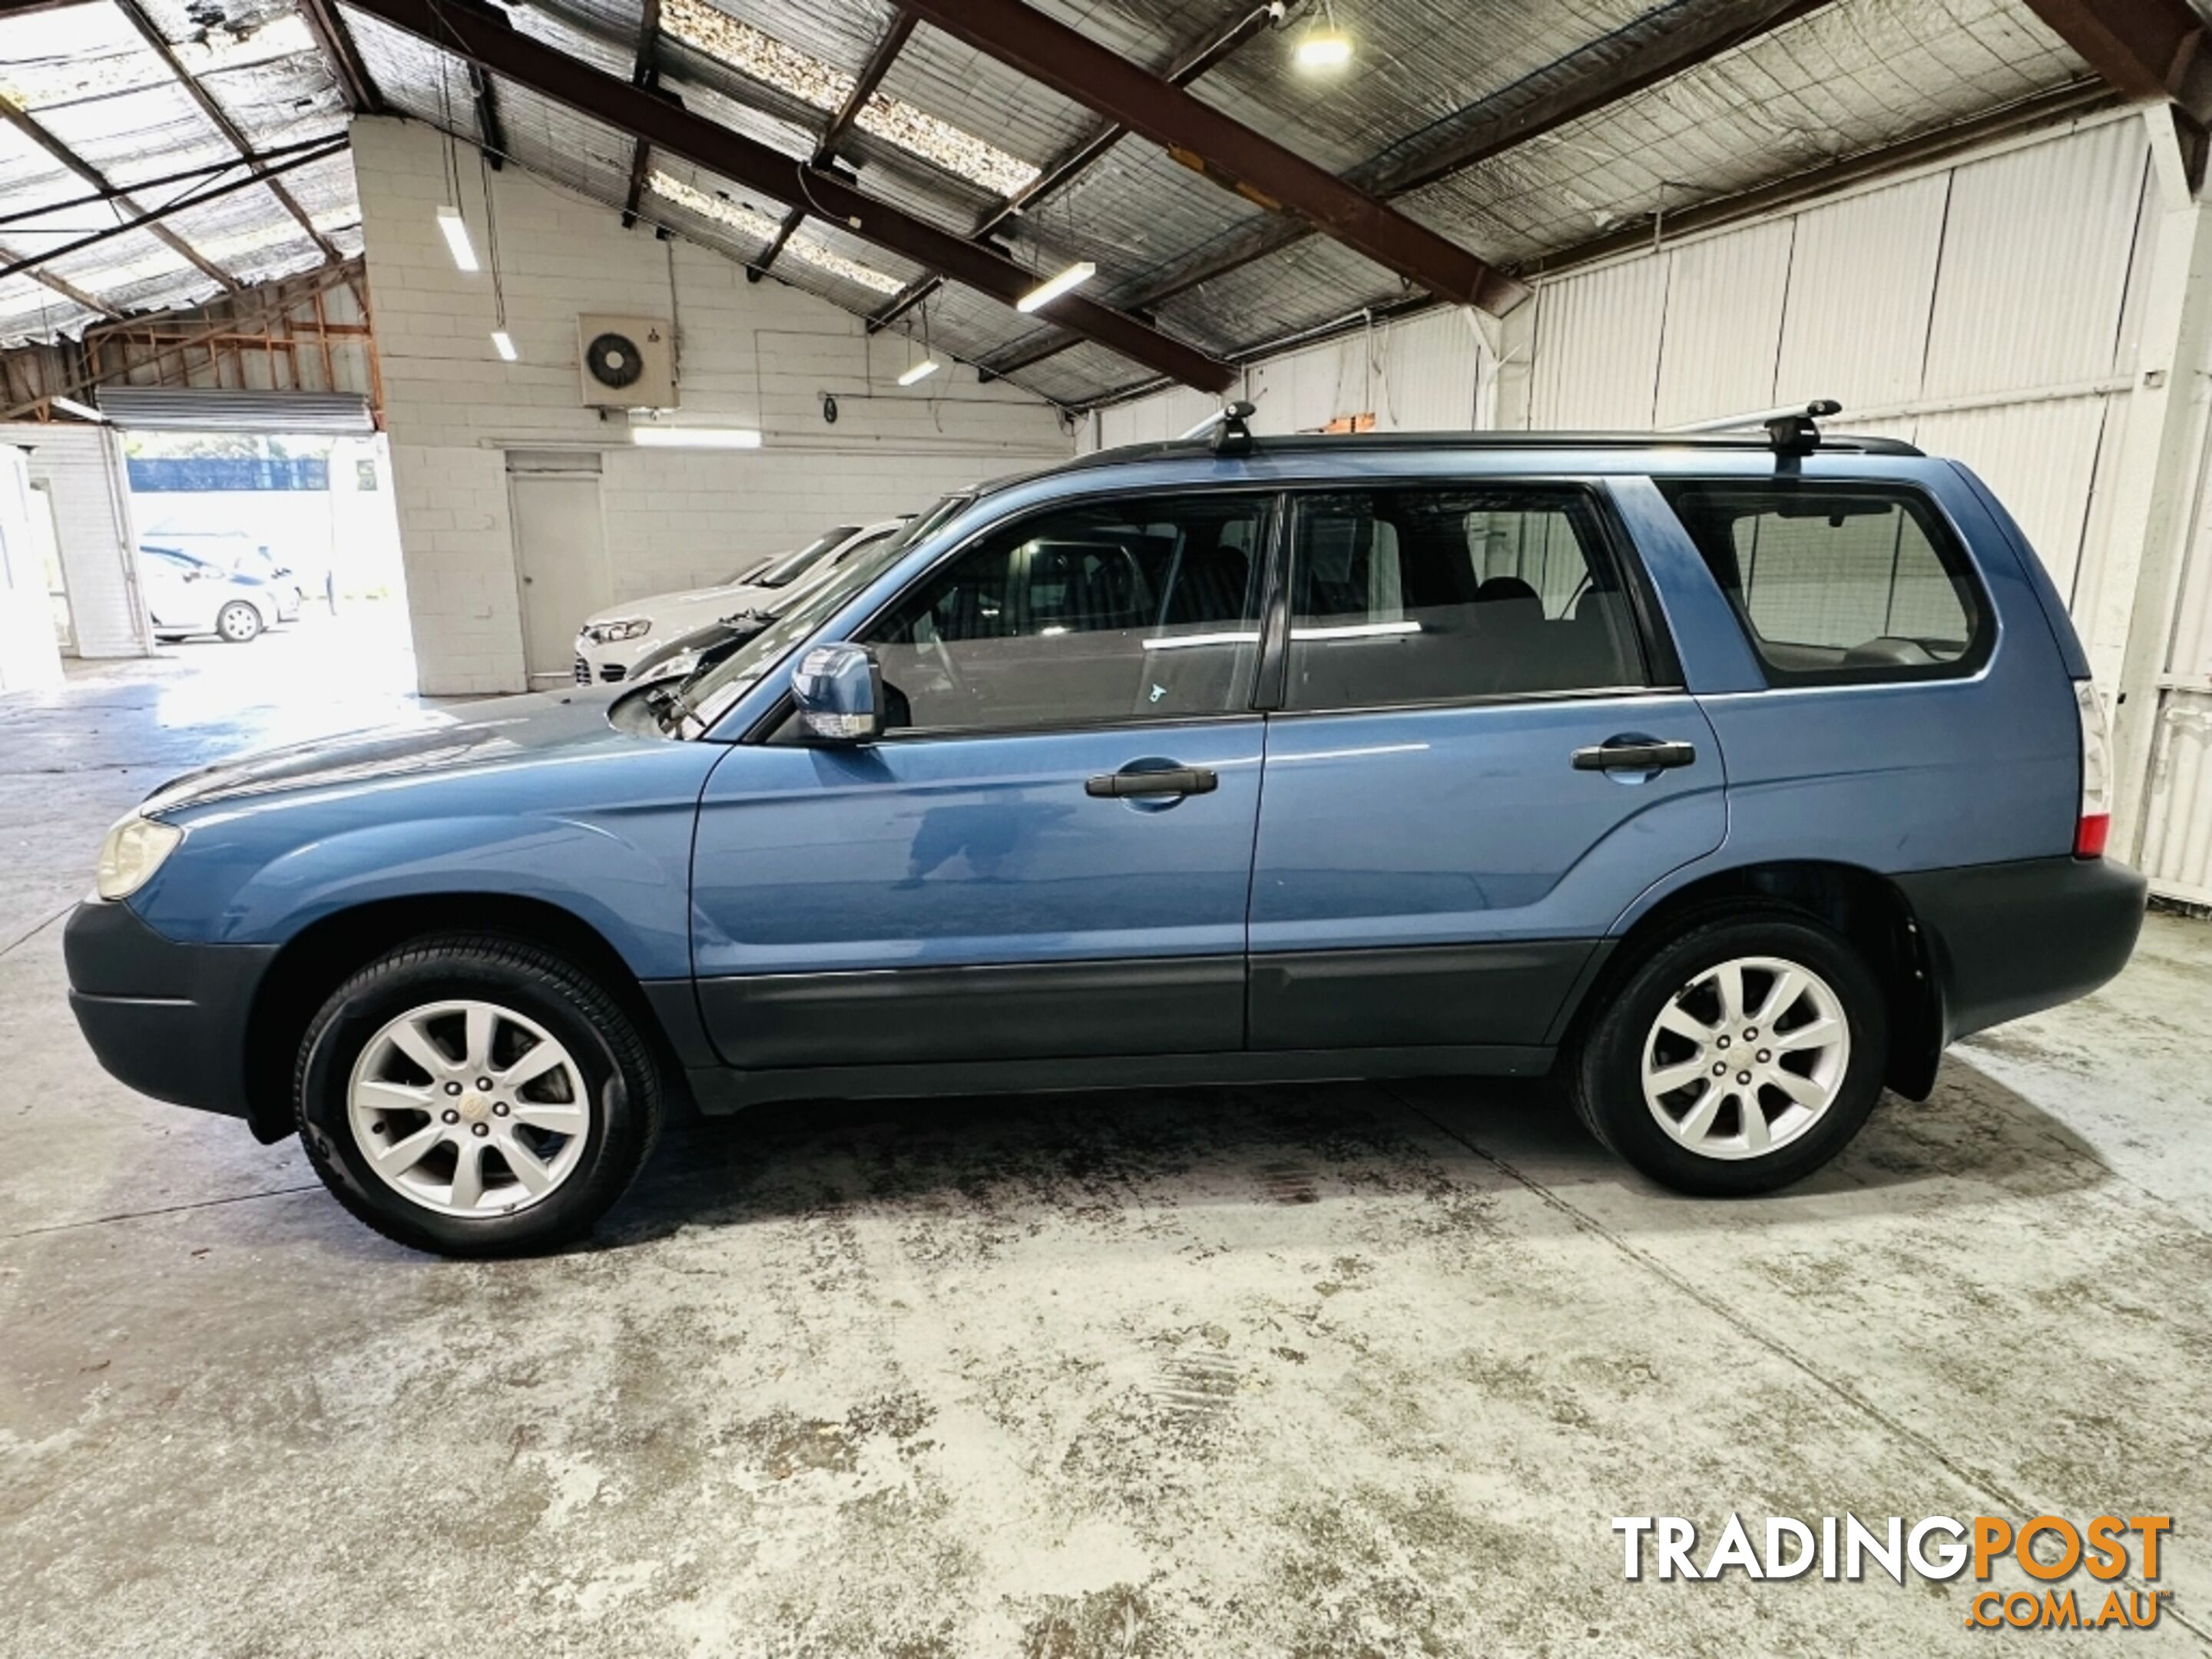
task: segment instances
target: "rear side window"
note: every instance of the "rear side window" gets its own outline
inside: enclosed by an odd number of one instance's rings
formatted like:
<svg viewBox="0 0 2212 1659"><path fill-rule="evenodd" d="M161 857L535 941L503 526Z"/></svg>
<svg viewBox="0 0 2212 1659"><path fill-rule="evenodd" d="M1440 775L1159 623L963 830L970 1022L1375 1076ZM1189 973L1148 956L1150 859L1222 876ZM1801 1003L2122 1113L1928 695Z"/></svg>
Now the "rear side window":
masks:
<svg viewBox="0 0 2212 1659"><path fill-rule="evenodd" d="M1644 685L1647 681L1634 617L1589 493L1572 486L1510 485L1330 493L1298 497L1294 520L1286 705L1294 709L1349 708L1500 697Z"/></svg>
<svg viewBox="0 0 2212 1659"><path fill-rule="evenodd" d="M1735 611L1774 684L1810 684L1944 677L1971 672L1986 659L1990 642L1989 612L1951 530L1919 492L1897 486L1770 481L1753 483L1661 481L1662 487Z"/></svg>

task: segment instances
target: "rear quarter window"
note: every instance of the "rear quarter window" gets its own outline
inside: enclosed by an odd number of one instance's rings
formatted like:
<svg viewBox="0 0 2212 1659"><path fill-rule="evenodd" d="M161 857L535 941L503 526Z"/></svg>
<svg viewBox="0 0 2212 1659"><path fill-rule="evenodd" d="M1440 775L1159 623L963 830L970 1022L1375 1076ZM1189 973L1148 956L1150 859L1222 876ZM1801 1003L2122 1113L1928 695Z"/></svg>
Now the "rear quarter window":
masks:
<svg viewBox="0 0 2212 1659"><path fill-rule="evenodd" d="M1779 480L1757 482L1661 480L1662 489L1728 599L1773 684L1844 684L1956 677L1974 672L1986 660L1994 640L1992 615L1964 551L1947 522L1922 493L1907 486Z"/></svg>

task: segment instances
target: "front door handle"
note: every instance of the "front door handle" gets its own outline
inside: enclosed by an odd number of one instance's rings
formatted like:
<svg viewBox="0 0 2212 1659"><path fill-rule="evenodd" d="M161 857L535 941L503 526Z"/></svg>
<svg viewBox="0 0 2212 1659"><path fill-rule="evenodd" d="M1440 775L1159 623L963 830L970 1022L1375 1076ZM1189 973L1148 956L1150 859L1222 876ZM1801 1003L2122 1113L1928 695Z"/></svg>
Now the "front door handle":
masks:
<svg viewBox="0 0 2212 1659"><path fill-rule="evenodd" d="M1690 766L1697 757L1693 744L1685 741L1619 740L1573 750L1572 765L1577 770L1601 770L1647 771Z"/></svg>
<svg viewBox="0 0 2212 1659"><path fill-rule="evenodd" d="M1085 794L1098 798L1176 797L1211 793L1218 788L1218 775L1209 768L1173 767L1156 769L1123 770L1114 774L1092 776L1085 781Z"/></svg>

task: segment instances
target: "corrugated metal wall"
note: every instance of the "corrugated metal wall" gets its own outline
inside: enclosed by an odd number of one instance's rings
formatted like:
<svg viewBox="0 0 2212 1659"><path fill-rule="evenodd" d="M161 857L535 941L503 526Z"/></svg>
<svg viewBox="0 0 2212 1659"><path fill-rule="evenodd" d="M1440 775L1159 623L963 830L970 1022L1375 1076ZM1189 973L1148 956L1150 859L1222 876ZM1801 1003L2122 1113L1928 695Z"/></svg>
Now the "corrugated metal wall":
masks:
<svg viewBox="0 0 2212 1659"><path fill-rule="evenodd" d="M1257 405L1252 429L1271 436L1321 429L1334 420L1372 415L1376 431L1467 430L1490 423L1481 405L1492 380L1486 351L1468 313L1443 309L1398 322L1363 328L1305 349L1289 351L1250 368L1244 395ZM1162 440L1188 429L1219 407L1218 399L1178 387L1102 410L1085 444L1086 448Z"/></svg>
<svg viewBox="0 0 2212 1659"><path fill-rule="evenodd" d="M2195 902L2212 904L2212 490L2200 492L2200 508L2183 574L2175 623L2160 689L2160 708L2152 756L2142 866L2158 890Z"/></svg>
<svg viewBox="0 0 2212 1659"><path fill-rule="evenodd" d="M2138 256L2149 152L2141 122L2124 117L2098 121L2068 134L1540 285L1526 419L1531 427L1663 427L1824 396L1838 398L1855 429L1873 426L1968 461L2005 497L2063 588L2073 592L2083 554L2094 470L2112 403L2123 397L2133 349L2121 325Z"/></svg>

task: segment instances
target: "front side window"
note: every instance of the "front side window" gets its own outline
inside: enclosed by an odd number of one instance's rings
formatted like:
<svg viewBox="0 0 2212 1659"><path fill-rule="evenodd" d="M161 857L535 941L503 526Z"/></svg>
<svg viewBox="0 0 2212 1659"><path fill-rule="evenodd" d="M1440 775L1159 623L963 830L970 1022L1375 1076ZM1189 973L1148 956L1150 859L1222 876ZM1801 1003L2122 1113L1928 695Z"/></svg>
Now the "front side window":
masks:
<svg viewBox="0 0 2212 1659"><path fill-rule="evenodd" d="M1754 483L1708 481L1662 482L1662 488L1738 615L1771 681L1784 684L1929 678L1971 672L1988 653L1988 617L1952 533L1918 492L1897 486L1774 480Z"/></svg>
<svg viewBox="0 0 2212 1659"><path fill-rule="evenodd" d="M990 533L925 578L861 637L875 648L882 670L890 729L1007 730L1185 718L1246 708L1260 641L1258 596L1270 501L1265 495L1214 494L1184 497L1140 497L1056 508Z"/></svg>
<svg viewBox="0 0 2212 1659"><path fill-rule="evenodd" d="M1293 709L1349 708L1641 686L1647 681L1633 614L1590 495L1573 486L1509 485L1363 491L1307 496L1297 502L1292 538L1291 623L1288 641L1286 705Z"/></svg>

